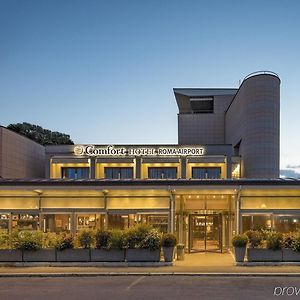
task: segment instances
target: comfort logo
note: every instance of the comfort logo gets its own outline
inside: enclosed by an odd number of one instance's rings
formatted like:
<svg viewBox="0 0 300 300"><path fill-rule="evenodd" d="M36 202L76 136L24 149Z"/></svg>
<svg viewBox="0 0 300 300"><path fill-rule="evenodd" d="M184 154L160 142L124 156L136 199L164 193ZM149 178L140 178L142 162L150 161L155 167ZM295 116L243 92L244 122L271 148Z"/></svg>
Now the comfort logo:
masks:
<svg viewBox="0 0 300 300"><path fill-rule="evenodd" d="M84 153L84 147L82 146L75 146L74 149L74 154L77 155L83 155Z"/></svg>

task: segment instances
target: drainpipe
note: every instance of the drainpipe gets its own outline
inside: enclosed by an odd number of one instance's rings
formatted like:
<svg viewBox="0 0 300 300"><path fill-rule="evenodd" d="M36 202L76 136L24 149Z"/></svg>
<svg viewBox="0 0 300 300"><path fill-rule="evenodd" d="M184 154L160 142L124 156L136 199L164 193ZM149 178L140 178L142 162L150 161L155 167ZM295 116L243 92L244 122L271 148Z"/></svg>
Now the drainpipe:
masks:
<svg viewBox="0 0 300 300"><path fill-rule="evenodd" d="M236 234L239 234L240 232L240 218L241 220L240 213L240 199L242 187L240 184L238 191L236 195Z"/></svg>
<svg viewBox="0 0 300 300"><path fill-rule="evenodd" d="M169 228L168 228L170 233L174 233L174 226L175 210L175 201L174 190L171 190L170 185L168 189L170 193L170 211L169 224Z"/></svg>
<svg viewBox="0 0 300 300"><path fill-rule="evenodd" d="M104 230L107 230L108 228L108 217L107 202L108 198L107 200L108 191L106 190L101 191L103 192L104 202L105 217L104 222Z"/></svg>

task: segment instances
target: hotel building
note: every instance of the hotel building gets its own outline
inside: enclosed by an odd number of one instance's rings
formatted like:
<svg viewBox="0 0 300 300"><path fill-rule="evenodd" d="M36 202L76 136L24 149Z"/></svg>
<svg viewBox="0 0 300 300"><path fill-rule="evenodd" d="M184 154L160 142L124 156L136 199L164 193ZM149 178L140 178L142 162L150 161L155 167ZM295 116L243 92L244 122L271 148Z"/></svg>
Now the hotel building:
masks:
<svg viewBox="0 0 300 300"><path fill-rule="evenodd" d="M54 232L69 231L74 233L84 228L97 229L125 229L138 223L150 224L164 232L174 232L178 237L180 243L184 243L187 252L208 251L226 251L234 234L250 229L274 229L284 232L294 231L300 227L300 182L295 179L279 179L279 143L280 79L276 74L269 72L261 72L248 75L237 89L175 88L174 92L178 107L178 145L64 145L43 147L3 127L0 128L0 230L10 232L15 229L37 229Z"/></svg>

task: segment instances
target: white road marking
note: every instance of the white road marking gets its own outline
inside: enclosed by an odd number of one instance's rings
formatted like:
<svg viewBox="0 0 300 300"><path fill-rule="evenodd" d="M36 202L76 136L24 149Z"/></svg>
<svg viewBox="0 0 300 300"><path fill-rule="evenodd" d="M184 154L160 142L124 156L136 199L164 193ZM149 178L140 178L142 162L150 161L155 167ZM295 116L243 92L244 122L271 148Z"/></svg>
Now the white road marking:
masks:
<svg viewBox="0 0 300 300"><path fill-rule="evenodd" d="M141 280L145 278L145 276L142 276L138 278L129 285L125 290L125 291L129 291L132 287L138 284Z"/></svg>

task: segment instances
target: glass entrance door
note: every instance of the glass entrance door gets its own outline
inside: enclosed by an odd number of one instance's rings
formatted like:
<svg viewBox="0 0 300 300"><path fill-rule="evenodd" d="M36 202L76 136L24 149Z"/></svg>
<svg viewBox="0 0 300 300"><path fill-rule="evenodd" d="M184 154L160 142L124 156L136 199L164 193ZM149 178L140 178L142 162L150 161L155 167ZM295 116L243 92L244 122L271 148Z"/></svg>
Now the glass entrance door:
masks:
<svg viewBox="0 0 300 300"><path fill-rule="evenodd" d="M189 252L210 251L222 251L222 214L193 214L189 216Z"/></svg>

